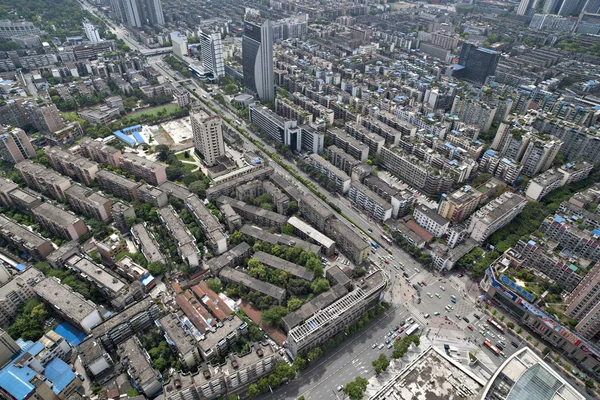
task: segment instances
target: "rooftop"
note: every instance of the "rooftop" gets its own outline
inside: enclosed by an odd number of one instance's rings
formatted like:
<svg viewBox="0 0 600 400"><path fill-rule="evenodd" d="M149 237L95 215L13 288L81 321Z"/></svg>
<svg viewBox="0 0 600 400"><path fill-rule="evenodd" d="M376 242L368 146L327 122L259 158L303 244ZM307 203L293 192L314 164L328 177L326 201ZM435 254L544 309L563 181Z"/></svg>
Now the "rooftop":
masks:
<svg viewBox="0 0 600 400"><path fill-rule="evenodd" d="M434 210L424 206L425 205L420 205L415 209L417 210L428 218L434 221L436 224L441 225L446 225L450 223L450 221L440 215Z"/></svg>
<svg viewBox="0 0 600 400"><path fill-rule="evenodd" d="M39 206L35 208L34 213L42 216L46 219L54 222L58 225L62 227L70 226L74 224L80 220L77 216L47 202L42 202Z"/></svg>
<svg viewBox="0 0 600 400"><path fill-rule="evenodd" d="M494 222L510 211L514 209L522 203L527 201L523 197L512 193L507 192L486 205L474 214L478 218L483 219L490 223Z"/></svg>
<svg viewBox="0 0 600 400"><path fill-rule="evenodd" d="M241 242L241 243L224 253L217 257L211 259L206 263L211 271L216 272L220 271L224 267L228 265L232 261L230 260L236 259L243 255L248 253L251 248L246 242Z"/></svg>
<svg viewBox="0 0 600 400"><path fill-rule="evenodd" d="M143 224L136 224L131 228L131 232L133 236L137 239L143 248L143 253L149 263L153 262L157 262L164 261L164 258L153 235L149 233Z"/></svg>
<svg viewBox="0 0 600 400"><path fill-rule="evenodd" d="M313 252L318 254L320 251L320 247L295 237L283 234L275 234L251 225L246 224L239 229L239 232L272 245L284 245L290 247L299 247L308 252Z"/></svg>
<svg viewBox="0 0 600 400"><path fill-rule="evenodd" d="M158 186L160 189L164 191L169 195L173 196L181 200L184 200L192 194L188 189L180 185L178 185L170 181L167 181Z"/></svg>
<svg viewBox="0 0 600 400"><path fill-rule="evenodd" d="M322 157L315 153L311 153L308 157L316 163L320 165L341 180L346 181L350 180L350 177L346 173L335 166L326 160Z"/></svg>
<svg viewBox="0 0 600 400"><path fill-rule="evenodd" d="M29 248L36 248L48 242L48 240L10 219L5 217L4 215L0 215L0 231L4 237L10 237L14 240L24 244Z"/></svg>
<svg viewBox="0 0 600 400"><path fill-rule="evenodd" d="M98 311L96 305L90 301L88 301L80 294L74 291L69 287L62 284L58 278L46 277L34 286L34 290L45 300L61 310L65 314L69 316L72 320L80 323L91 314Z"/></svg>
<svg viewBox="0 0 600 400"><path fill-rule="evenodd" d="M311 300L303 305L298 309L286 315L283 320L288 330L292 329L322 309L323 309L339 299L348 293L347 289L343 286L338 284L333 286L327 291L315 297Z"/></svg>
<svg viewBox="0 0 600 400"><path fill-rule="evenodd" d="M284 300L286 296L286 291L282 288L266 282L263 282L248 275L238 270L227 267L224 267L219 274L222 278L238 283L242 284L250 289L258 291L263 294L270 296L280 301Z"/></svg>
<svg viewBox="0 0 600 400"><path fill-rule="evenodd" d="M236 315L233 315L220 321L222 325L217 327L214 331L207 331L198 343L199 348L205 353L209 352L211 349L215 348L220 341L227 338L229 335L239 329L239 328L246 323Z"/></svg>
<svg viewBox="0 0 600 400"><path fill-rule="evenodd" d="M284 271L296 277L310 281L314 280L314 273L299 265L261 251L255 253L252 257L259 260L263 264L270 267Z"/></svg>
<svg viewBox="0 0 600 400"><path fill-rule="evenodd" d="M217 200L219 204L226 203L230 205L234 210L240 210L247 213L270 220L279 225L284 225L288 221L288 217L262 208L251 205L239 200L224 196L220 196Z"/></svg>
<svg viewBox="0 0 600 400"><path fill-rule="evenodd" d="M88 259L78 255L75 255L67 260L66 264L71 268L77 271L85 278L94 281L96 285L104 289L108 289L115 295L128 285L110 273L108 271L104 266L97 264Z"/></svg>
<svg viewBox="0 0 600 400"><path fill-rule="evenodd" d="M183 323L179 319L176 314L167 314L157 321L160 325L168 337L167 342L175 345L180 353L184 355L196 348L196 341L189 330L183 327Z"/></svg>
<svg viewBox="0 0 600 400"><path fill-rule="evenodd" d="M100 207L110 201L109 199L101 195L97 192L88 188L78 184L74 184L64 192L70 197L73 197L84 201L96 207Z"/></svg>
<svg viewBox="0 0 600 400"><path fill-rule="evenodd" d="M293 216L288 221L289 224L300 231L325 248L329 248L335 245L335 241L331 239L319 231L315 228L303 221L297 217Z"/></svg>
<svg viewBox="0 0 600 400"><path fill-rule="evenodd" d="M118 346L120 360L127 366L127 371L130 376L137 384L142 385L154 379L158 379L160 375L159 371L154 370L147 357L144 350L141 347L137 338L133 336Z"/></svg>
<svg viewBox="0 0 600 400"><path fill-rule="evenodd" d="M177 242L179 247L189 243L195 243L195 238L191 234L182 221L178 216L174 209L170 207L165 207L158 210L158 214L165 223L172 234L174 238Z"/></svg>
<svg viewBox="0 0 600 400"><path fill-rule="evenodd" d="M100 169L96 175L99 178L103 178L110 182L114 182L118 185L130 189L136 188L141 185L134 181L120 175L104 169Z"/></svg>
<svg viewBox="0 0 600 400"><path fill-rule="evenodd" d="M92 329L92 333L94 337L99 338L109 332L114 328L122 324L127 323L133 319L137 315L150 309L154 304L152 300L149 296L147 296L139 301L129 305L123 310L112 315L111 317Z"/></svg>

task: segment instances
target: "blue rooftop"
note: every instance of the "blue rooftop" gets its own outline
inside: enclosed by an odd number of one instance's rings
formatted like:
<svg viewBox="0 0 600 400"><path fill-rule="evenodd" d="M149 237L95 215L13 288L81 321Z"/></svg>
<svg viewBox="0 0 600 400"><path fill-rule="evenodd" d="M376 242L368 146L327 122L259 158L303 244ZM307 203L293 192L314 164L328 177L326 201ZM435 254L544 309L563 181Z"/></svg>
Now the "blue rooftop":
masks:
<svg viewBox="0 0 600 400"><path fill-rule="evenodd" d="M565 221L565 219L564 218L559 216L555 216L554 218L554 222L561 223Z"/></svg>
<svg viewBox="0 0 600 400"><path fill-rule="evenodd" d="M451 144L452 143L447 142L446 141L445 146L451 149L453 149L456 147Z"/></svg>
<svg viewBox="0 0 600 400"><path fill-rule="evenodd" d="M528 245L532 246L536 246L536 242L532 240L530 240L529 242L528 240Z"/></svg>
<svg viewBox="0 0 600 400"><path fill-rule="evenodd" d="M116 130L118 131L113 132L113 136L114 135L119 139L125 142L128 146L133 147L134 147L138 144L137 143L135 140L121 132L122 131Z"/></svg>
<svg viewBox="0 0 600 400"><path fill-rule="evenodd" d="M141 144L145 143L145 141L141 135L136 131L135 131L131 133L133 134L132 135L137 142Z"/></svg>
<svg viewBox="0 0 600 400"><path fill-rule="evenodd" d="M28 367L17 367L12 364L9 364L0 371L0 387L17 400L24 400L36 388L30 382L36 375L35 371Z"/></svg>
<svg viewBox="0 0 600 400"><path fill-rule="evenodd" d="M599 236L600 236L600 230L596 229L595 228L592 232L594 235Z"/></svg>
<svg viewBox="0 0 600 400"><path fill-rule="evenodd" d="M28 267L22 264L18 264L14 267L19 271L22 271L26 269Z"/></svg>
<svg viewBox="0 0 600 400"><path fill-rule="evenodd" d="M55 358L47 364L44 372L44 376L50 381L51 381L53 385L52 389L55 394L58 394L63 391L66 386L75 379L75 374L67 363L62 360L58 358Z"/></svg>
<svg viewBox="0 0 600 400"><path fill-rule="evenodd" d="M53 330L58 334L63 337L67 340L67 342L73 346L79 345L86 338L87 334L81 331L68 322L62 322Z"/></svg>

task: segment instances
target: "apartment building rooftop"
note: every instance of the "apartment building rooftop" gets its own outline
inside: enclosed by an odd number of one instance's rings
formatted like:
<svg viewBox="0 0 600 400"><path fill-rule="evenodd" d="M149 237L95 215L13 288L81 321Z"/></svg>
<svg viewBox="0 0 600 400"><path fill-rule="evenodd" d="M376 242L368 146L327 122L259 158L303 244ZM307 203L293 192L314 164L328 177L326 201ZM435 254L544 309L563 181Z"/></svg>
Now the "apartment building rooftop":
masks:
<svg viewBox="0 0 600 400"><path fill-rule="evenodd" d="M217 257L215 257L207 261L207 266L213 273L217 273L226 266L229 266L232 261L240 258L245 255L250 253L251 247L246 242L242 242L238 244L238 245Z"/></svg>
<svg viewBox="0 0 600 400"><path fill-rule="evenodd" d="M299 265L280 258L261 251L254 253L252 257L260 261L262 264L275 269L281 270L298 278L304 279L311 282L314 278L314 273Z"/></svg>
<svg viewBox="0 0 600 400"><path fill-rule="evenodd" d="M174 210L170 207L165 207L158 210L158 214L165 222L168 227L174 238L180 246L190 243L195 242L194 236L192 236Z"/></svg>
<svg viewBox="0 0 600 400"><path fill-rule="evenodd" d="M143 349L139 343L137 338L133 336L118 346L119 350L119 358L123 364L127 365L127 372L134 381L139 384L143 384L154 379L159 379L160 373L153 368Z"/></svg>
<svg viewBox="0 0 600 400"><path fill-rule="evenodd" d="M274 298L281 302L285 299L286 295L285 289L279 287L269 283L261 281L250 276L241 271L227 267L226 267L221 270L219 274L223 279L231 281L235 283L240 283L252 290L254 290Z"/></svg>
<svg viewBox="0 0 600 400"><path fill-rule="evenodd" d="M316 242L320 244L320 246L327 248L334 246L336 242L327 236L322 233L318 230L307 223L303 221L297 217L293 216L287 222L295 228L302 232Z"/></svg>
<svg viewBox="0 0 600 400"><path fill-rule="evenodd" d="M56 185L66 181L70 182L69 178L64 176L59 173L40 164L34 162L28 159L26 159L16 164L15 167L18 171L20 171L26 175L38 177L43 177L44 182L53 181Z"/></svg>
<svg viewBox="0 0 600 400"><path fill-rule="evenodd" d="M67 286L63 285L58 278L46 277L33 287L36 292L47 301L58 308L72 320L81 323L91 314L98 310L96 305L91 302L86 300L82 295L74 291Z"/></svg>
<svg viewBox="0 0 600 400"><path fill-rule="evenodd" d="M486 221L487 223L491 223L497 220L510 211L516 208L521 203L526 201L522 196L507 192L500 197L489 203L474 214L481 219Z"/></svg>
<svg viewBox="0 0 600 400"><path fill-rule="evenodd" d="M197 217L197 221L202 224L207 232L222 231L222 226L218 220L200 199L197 195L193 194L185 199L185 202L188 207Z"/></svg>
<svg viewBox="0 0 600 400"><path fill-rule="evenodd" d="M176 314L167 314L157 321L160 325L170 340L181 354L186 354L193 350L196 346L196 341L189 330L186 329Z"/></svg>
<svg viewBox="0 0 600 400"><path fill-rule="evenodd" d="M35 208L35 213L44 216L44 218L52 221L61 227L70 226L79 220L77 216L47 202L42 202L39 206Z"/></svg>
<svg viewBox="0 0 600 400"><path fill-rule="evenodd" d="M297 310L290 313L283 317L283 321L288 331L295 327L321 310L325 308L348 293L348 290L343 286L338 284L331 287L330 289L323 293L318 295L308 302L304 304Z"/></svg>
<svg viewBox="0 0 600 400"><path fill-rule="evenodd" d="M92 333L94 337L99 338L103 336L119 325L126 323L134 319L135 316L150 309L154 304L149 295L137 302L129 305L121 311L113 314L110 318L106 320L92 329Z"/></svg>
<svg viewBox="0 0 600 400"><path fill-rule="evenodd" d="M208 353L211 349L215 348L220 341L227 338L230 334L238 329L246 323L241 318L236 315L232 315L220 321L221 325L212 331L207 331L203 337L201 337L198 343L199 348L205 353Z"/></svg>
<svg viewBox="0 0 600 400"><path fill-rule="evenodd" d="M288 217L262 208L254 206L242 201L228 197L224 196L220 196L216 201L220 204L225 203L230 205L233 209L239 212L252 215L257 218L261 219L265 219L277 225L282 226L288 221Z"/></svg>
<svg viewBox="0 0 600 400"><path fill-rule="evenodd" d="M351 185L351 190L353 187L380 207L385 209L392 207L390 203L379 195L357 180L352 180Z"/></svg>
<svg viewBox="0 0 600 400"><path fill-rule="evenodd" d="M192 193L186 188L180 185L178 185L170 181L167 181L158 186L158 187L169 195L173 196L181 200L186 200Z"/></svg>
<svg viewBox="0 0 600 400"><path fill-rule="evenodd" d="M318 219L322 221L326 221L334 215L330 210L318 201L316 197L311 194L306 194L300 199L300 203L303 203L314 212L318 214ZM302 211L302 204L301 209Z"/></svg>
<svg viewBox="0 0 600 400"><path fill-rule="evenodd" d="M318 154L313 153L308 156L316 163L322 166L338 178L343 181L351 180L350 178L346 173L330 163Z"/></svg>
<svg viewBox="0 0 600 400"><path fill-rule="evenodd" d="M460 205L468 203L481 196L481 193L470 186L467 185L455 191L448 195L447 194L447 199L451 201L455 204Z"/></svg>
<svg viewBox="0 0 600 400"><path fill-rule="evenodd" d="M257 180L263 179L273 174L274 170L272 166L268 166L263 168L257 168L250 172L246 174L230 180L211 187L206 190L206 195L208 200L210 200L214 197L217 197L221 195L227 195L231 193L234 189L244 183L252 181Z"/></svg>
<svg viewBox="0 0 600 400"><path fill-rule="evenodd" d="M102 207L108 200L107 198L101 195L97 192L93 190L78 184L74 184L64 192L67 194L67 195L78 199L85 200L87 203L96 207Z"/></svg>
<svg viewBox="0 0 600 400"><path fill-rule="evenodd" d="M24 244L28 248L35 249L49 242L49 240L33 232L21 225L3 215L0 215L0 230L1 236L13 238L11 240Z"/></svg>
<svg viewBox="0 0 600 400"><path fill-rule="evenodd" d="M239 230L239 232L272 245L283 245L289 247L299 247L308 252L313 252L318 254L320 250L319 246L307 242L298 238L284 234L275 234L251 225L244 224Z"/></svg>
<svg viewBox="0 0 600 400"><path fill-rule="evenodd" d="M90 280L95 282L99 287L110 290L111 293L117 294L127 286L127 284L115 276L108 272L108 269L84 257L77 255L75 255L68 259L66 264L71 268L77 271Z"/></svg>
<svg viewBox="0 0 600 400"><path fill-rule="evenodd" d="M103 178L109 181L115 182L117 185L122 186L129 189L137 188L141 184L118 174L112 172L104 169L100 169L96 175L99 178Z"/></svg>
<svg viewBox="0 0 600 400"><path fill-rule="evenodd" d="M139 241L143 253L149 263L156 262L164 262L164 257L160 251L158 244L155 239L147 230L143 224L137 224L131 227L131 231L132 235Z"/></svg>

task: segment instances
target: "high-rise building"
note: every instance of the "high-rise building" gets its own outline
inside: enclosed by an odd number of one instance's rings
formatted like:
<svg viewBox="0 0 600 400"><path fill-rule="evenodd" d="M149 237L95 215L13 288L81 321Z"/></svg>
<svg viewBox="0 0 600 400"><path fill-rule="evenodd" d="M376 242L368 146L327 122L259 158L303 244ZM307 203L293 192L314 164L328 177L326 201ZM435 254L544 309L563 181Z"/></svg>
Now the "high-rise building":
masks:
<svg viewBox="0 0 600 400"><path fill-rule="evenodd" d="M583 8L583 12L596 14L600 14L600 0L587 0Z"/></svg>
<svg viewBox="0 0 600 400"><path fill-rule="evenodd" d="M536 7L537 6L538 0L521 0L521 1L517 9L517 15L528 15L532 14ZM553 0L548 0L551 1Z"/></svg>
<svg viewBox="0 0 600 400"><path fill-rule="evenodd" d="M273 102L275 98L274 77L273 50L273 34L271 22L270 20L262 18L259 11L249 9L245 15L244 24L244 34L242 38L242 59L244 80L244 84L246 91L256 95L262 103L266 103Z"/></svg>
<svg viewBox="0 0 600 400"><path fill-rule="evenodd" d="M223 58L223 47L221 39L221 34L217 32L204 32L200 31L198 35L200 42L201 53L203 66L206 71L210 71L215 79L224 76L225 74Z"/></svg>
<svg viewBox="0 0 600 400"><path fill-rule="evenodd" d="M98 30L99 29L88 20L86 19L83 21L83 25L85 33L88 39L91 43L96 43L101 41L98 31Z"/></svg>
<svg viewBox="0 0 600 400"><path fill-rule="evenodd" d="M171 40L173 49L173 53L177 56L181 58L188 55L188 42L187 37L183 35L176 31L171 33Z"/></svg>
<svg viewBox="0 0 600 400"><path fill-rule="evenodd" d="M215 165L218 157L224 155L225 151L222 130L222 122L219 116L215 115L210 115L201 109L197 109L191 112L191 121L195 147L202 155L206 164L209 166Z"/></svg>
<svg viewBox="0 0 600 400"><path fill-rule="evenodd" d="M565 314L571 318L579 321L576 330L592 341L596 341L600 332L600 303L599 299L600 293L600 264L596 264L586 276L586 279L581 281L579 284L567 299L568 306Z"/></svg>
<svg viewBox="0 0 600 400"><path fill-rule="evenodd" d="M476 83L484 84L488 76L494 75L500 58L500 53L489 49L477 46L471 43L464 43L462 47L458 65L454 67L453 76Z"/></svg>
<svg viewBox="0 0 600 400"><path fill-rule="evenodd" d="M9 163L15 164L26 159L36 156L36 152L30 142L29 138L23 130L18 128L9 128L4 130L4 132L0 134L0 158Z"/></svg>
<svg viewBox="0 0 600 400"><path fill-rule="evenodd" d="M163 25L165 24L161 0L111 0L111 6L115 14L116 18L120 20L125 24L131 27L140 28L144 25Z"/></svg>

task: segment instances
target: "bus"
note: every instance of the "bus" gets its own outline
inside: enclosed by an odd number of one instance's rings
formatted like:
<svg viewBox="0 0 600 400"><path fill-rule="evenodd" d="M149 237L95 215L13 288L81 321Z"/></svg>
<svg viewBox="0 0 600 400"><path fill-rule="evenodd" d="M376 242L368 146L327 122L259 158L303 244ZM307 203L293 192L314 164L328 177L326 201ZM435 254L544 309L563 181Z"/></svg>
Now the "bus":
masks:
<svg viewBox="0 0 600 400"><path fill-rule="evenodd" d="M495 328L502 333L506 332L505 331L505 329L493 319L492 318L488 318L487 322L489 323Z"/></svg>
<svg viewBox="0 0 600 400"><path fill-rule="evenodd" d="M494 346L488 341L487 340L482 343L497 356L501 355L499 349Z"/></svg>
<svg viewBox="0 0 600 400"><path fill-rule="evenodd" d="M419 325L416 323L409 328L405 331L406 335L409 336L413 334L419 330Z"/></svg>
<svg viewBox="0 0 600 400"><path fill-rule="evenodd" d="M391 239L382 233L381 236L381 238L389 244L392 245L392 243L393 243Z"/></svg>

